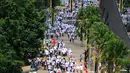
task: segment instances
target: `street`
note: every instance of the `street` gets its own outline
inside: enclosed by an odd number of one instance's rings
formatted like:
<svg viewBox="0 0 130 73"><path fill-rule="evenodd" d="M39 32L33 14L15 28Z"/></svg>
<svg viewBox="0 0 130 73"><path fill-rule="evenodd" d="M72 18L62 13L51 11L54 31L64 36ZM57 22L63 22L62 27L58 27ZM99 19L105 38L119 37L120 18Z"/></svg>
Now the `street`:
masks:
<svg viewBox="0 0 130 73"><path fill-rule="evenodd" d="M64 41L66 45L65 47L73 49L72 50L73 55L77 60L78 65L79 63L80 54L83 54L85 47L81 47L81 42L78 37L77 41L76 39L74 43L68 41L70 40L68 39L67 35L63 36L65 37L60 37L57 42L63 40L64 40ZM47 73L47 69L45 72L42 68L39 70L38 69L38 73ZM88 69L89 73L94 73L94 71L89 71ZM85 71L83 72L85 73ZM84 43L84 45L85 45L85 44ZM83 65L83 62L82 63Z"/></svg>

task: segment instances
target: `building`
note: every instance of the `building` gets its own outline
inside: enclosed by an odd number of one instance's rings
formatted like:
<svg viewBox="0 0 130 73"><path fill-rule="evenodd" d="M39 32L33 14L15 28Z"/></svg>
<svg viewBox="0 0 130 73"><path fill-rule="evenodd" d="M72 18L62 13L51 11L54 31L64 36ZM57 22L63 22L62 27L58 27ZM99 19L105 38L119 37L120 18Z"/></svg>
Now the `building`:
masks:
<svg viewBox="0 0 130 73"><path fill-rule="evenodd" d="M101 18L104 23L107 24L110 29L121 39L130 47L130 40L125 27L123 24L120 14L118 10L118 8L116 0L100 0L100 4L101 14Z"/></svg>

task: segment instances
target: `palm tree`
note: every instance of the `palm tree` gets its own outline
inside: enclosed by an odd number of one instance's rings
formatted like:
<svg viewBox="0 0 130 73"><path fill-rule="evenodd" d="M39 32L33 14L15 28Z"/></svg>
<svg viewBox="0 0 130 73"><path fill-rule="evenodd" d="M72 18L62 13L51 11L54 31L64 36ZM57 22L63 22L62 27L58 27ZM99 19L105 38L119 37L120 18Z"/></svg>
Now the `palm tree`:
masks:
<svg viewBox="0 0 130 73"><path fill-rule="evenodd" d="M87 39L87 46L88 44L92 44L98 47L97 48L98 57L100 60L101 61L106 61L107 64L106 65L108 73L113 73L113 69L114 65L115 64L117 68L116 69L115 71L119 73L118 71L122 68L120 67L125 63L120 63L122 62L120 61L125 59L122 57L126 57L128 53L128 49L126 45L125 45L123 41L119 40L119 38L115 36L115 34L111 31L108 29L107 25L103 24L105 23L100 22L99 16L99 12L97 8L92 6L85 8L81 8L79 11L78 15L78 19L80 20L78 27L80 28L81 38L83 38L83 32L86 33L85 39ZM83 41L83 40L84 39L80 40Z"/></svg>
<svg viewBox="0 0 130 73"><path fill-rule="evenodd" d="M107 40L102 37L105 37L107 33L108 35L109 33L109 29L108 28L104 23L100 22L96 22L92 25L91 32L92 30L91 37L91 44L95 44L99 46L97 47L101 49Z"/></svg>
<svg viewBox="0 0 130 73"><path fill-rule="evenodd" d="M78 23L78 27L80 31L79 34L80 39L82 46L83 44L83 34L84 30L83 26L85 25L85 20L83 20L87 17L84 16L84 10L86 9L82 8L80 10L79 8L78 18L79 22Z"/></svg>
<svg viewBox="0 0 130 73"><path fill-rule="evenodd" d="M102 53L104 50L105 49L104 46L106 46L106 45L110 39L114 37L114 34L112 33L111 32L105 24L101 22L95 22L92 26L91 31L92 31L90 36L91 36L90 40L92 45L93 44L98 47L97 48L98 57L97 55L98 58L101 62L104 61L104 56L105 58L104 53Z"/></svg>
<svg viewBox="0 0 130 73"><path fill-rule="evenodd" d="M113 67L115 63L116 66L116 72L118 72L119 73L119 72L121 68L120 59L122 59L127 56L128 52L128 48L124 43L123 41L118 39L118 38L115 37L115 38L110 39L105 48L102 52L102 56L106 56L104 57L104 61L105 59L106 61L108 65L107 64L107 69L108 73L113 73Z"/></svg>
<svg viewBox="0 0 130 73"><path fill-rule="evenodd" d="M122 11L124 6L124 0L119 0L119 11Z"/></svg>
<svg viewBox="0 0 130 73"><path fill-rule="evenodd" d="M87 43L89 43L89 37L91 25L95 22L100 21L99 16L99 9L98 8L93 6L89 6L89 7L79 9L78 18L80 21L79 22L79 26L78 26L80 29L80 36L82 43L83 41L83 39L84 37L86 41L87 38ZM83 37L83 33L85 33L85 36Z"/></svg>
<svg viewBox="0 0 130 73"><path fill-rule="evenodd" d="M98 48L96 49L99 51L97 51L99 55L98 56L99 59L101 59L101 61L106 61L108 65L106 65L108 72L109 73L113 73L113 69L114 63L117 67L116 71L119 71L121 66L119 58L120 59L121 59L126 56L128 52L128 48L127 47L124 43L124 42L118 39L113 33L113 32L110 31L106 25L101 22L97 22L93 24L91 30L92 31L90 36L92 37L90 41L91 41L92 44L97 45Z"/></svg>

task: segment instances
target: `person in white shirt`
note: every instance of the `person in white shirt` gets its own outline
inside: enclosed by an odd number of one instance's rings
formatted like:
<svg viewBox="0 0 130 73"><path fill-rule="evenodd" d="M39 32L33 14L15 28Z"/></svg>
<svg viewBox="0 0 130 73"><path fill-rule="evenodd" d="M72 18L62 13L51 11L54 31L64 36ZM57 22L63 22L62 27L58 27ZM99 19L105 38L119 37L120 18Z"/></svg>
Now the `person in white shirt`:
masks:
<svg viewBox="0 0 130 73"><path fill-rule="evenodd" d="M41 61L40 58L37 58L37 61L40 62Z"/></svg>
<svg viewBox="0 0 130 73"><path fill-rule="evenodd" d="M68 51L68 56L71 56L72 54L72 50L70 48Z"/></svg>
<svg viewBox="0 0 130 73"><path fill-rule="evenodd" d="M44 51L40 50L40 57L43 57L43 52Z"/></svg>
<svg viewBox="0 0 130 73"><path fill-rule="evenodd" d="M57 73L61 73L61 69L59 67L57 70Z"/></svg>
<svg viewBox="0 0 130 73"><path fill-rule="evenodd" d="M67 71L69 64L69 62L66 62L65 64L66 68L66 72Z"/></svg>
<svg viewBox="0 0 130 73"><path fill-rule="evenodd" d="M63 56L66 56L66 51L64 47L62 51Z"/></svg>
<svg viewBox="0 0 130 73"><path fill-rule="evenodd" d="M53 59L52 64L53 68L54 67L56 63L55 62Z"/></svg>
<svg viewBox="0 0 130 73"><path fill-rule="evenodd" d="M47 61L47 67L50 63L49 59L48 58Z"/></svg>
<svg viewBox="0 0 130 73"><path fill-rule="evenodd" d="M50 49L50 56L51 58L53 54L53 50L51 49Z"/></svg>
<svg viewBox="0 0 130 73"><path fill-rule="evenodd" d="M76 69L77 73L79 72L80 68L79 64L78 66L77 64Z"/></svg>
<svg viewBox="0 0 130 73"><path fill-rule="evenodd" d="M70 73L71 71L71 67L68 67L67 69L67 73Z"/></svg>
<svg viewBox="0 0 130 73"><path fill-rule="evenodd" d="M45 50L45 53L48 58L49 55L49 51L47 50Z"/></svg>
<svg viewBox="0 0 130 73"><path fill-rule="evenodd" d="M50 72L52 68L52 65L50 63L48 66L48 72Z"/></svg>
<svg viewBox="0 0 130 73"><path fill-rule="evenodd" d="M53 73L53 70L51 69L50 73Z"/></svg>
<svg viewBox="0 0 130 73"><path fill-rule="evenodd" d="M75 68L73 66L71 69L71 73L75 73Z"/></svg>
<svg viewBox="0 0 130 73"><path fill-rule="evenodd" d="M80 73L84 72L83 71L83 65L81 63L80 68Z"/></svg>
<svg viewBox="0 0 130 73"><path fill-rule="evenodd" d="M48 69L47 68L47 60L45 60L44 63L44 70Z"/></svg>
<svg viewBox="0 0 130 73"><path fill-rule="evenodd" d="M57 68L55 67L54 69L54 73L57 73Z"/></svg>
<svg viewBox="0 0 130 73"><path fill-rule="evenodd" d="M75 40L74 32L71 36L71 38L74 44L74 38Z"/></svg>
<svg viewBox="0 0 130 73"><path fill-rule="evenodd" d="M73 62L71 62L70 65L71 68L74 67Z"/></svg>

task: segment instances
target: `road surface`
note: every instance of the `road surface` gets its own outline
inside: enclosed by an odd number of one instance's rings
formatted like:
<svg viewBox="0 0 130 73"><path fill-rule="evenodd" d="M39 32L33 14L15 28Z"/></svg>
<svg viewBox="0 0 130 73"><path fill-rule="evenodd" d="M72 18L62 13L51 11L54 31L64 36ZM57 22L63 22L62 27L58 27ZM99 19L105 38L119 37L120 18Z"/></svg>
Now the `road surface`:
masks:
<svg viewBox="0 0 130 73"><path fill-rule="evenodd" d="M79 58L81 53L82 55L83 51L84 53L85 47L81 47L81 43L79 39L75 40L75 42L73 43L69 42L69 40L67 36L66 34L64 37L60 37L57 41L57 42L63 40L64 40L65 44L66 44L65 47L70 48L72 49L73 55L78 61L76 62L79 63ZM47 73L49 72L42 70L44 69L40 69L39 71L38 69L38 73ZM89 71L89 73L95 73L93 71ZM85 73L85 72L84 71L84 73Z"/></svg>

